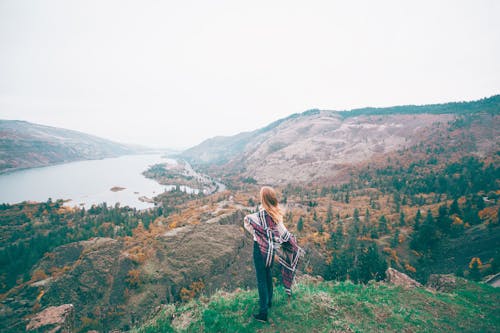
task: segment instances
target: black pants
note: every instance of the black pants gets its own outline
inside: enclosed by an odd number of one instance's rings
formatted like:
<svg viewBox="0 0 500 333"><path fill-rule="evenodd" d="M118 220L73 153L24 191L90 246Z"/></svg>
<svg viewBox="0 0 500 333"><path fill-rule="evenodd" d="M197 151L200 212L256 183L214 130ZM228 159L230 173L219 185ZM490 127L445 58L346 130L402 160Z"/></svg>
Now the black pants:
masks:
<svg viewBox="0 0 500 333"><path fill-rule="evenodd" d="M259 296L260 314L267 314L268 308L272 301L273 291L273 287L271 270L274 259L274 255L270 267L265 267L265 261L260 251L258 243L254 240L254 246L253 255L256 272L258 291Z"/></svg>

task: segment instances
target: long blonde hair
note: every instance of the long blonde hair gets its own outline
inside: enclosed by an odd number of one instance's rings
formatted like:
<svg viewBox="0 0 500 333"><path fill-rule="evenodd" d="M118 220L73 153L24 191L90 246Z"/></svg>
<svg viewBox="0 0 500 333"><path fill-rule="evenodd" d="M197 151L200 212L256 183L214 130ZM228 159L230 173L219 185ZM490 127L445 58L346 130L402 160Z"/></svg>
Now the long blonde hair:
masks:
<svg viewBox="0 0 500 333"><path fill-rule="evenodd" d="M283 222L283 213L278 204L277 196L275 190L271 187L267 186L263 186L260 191L260 196L261 202L263 207L272 218L275 223Z"/></svg>

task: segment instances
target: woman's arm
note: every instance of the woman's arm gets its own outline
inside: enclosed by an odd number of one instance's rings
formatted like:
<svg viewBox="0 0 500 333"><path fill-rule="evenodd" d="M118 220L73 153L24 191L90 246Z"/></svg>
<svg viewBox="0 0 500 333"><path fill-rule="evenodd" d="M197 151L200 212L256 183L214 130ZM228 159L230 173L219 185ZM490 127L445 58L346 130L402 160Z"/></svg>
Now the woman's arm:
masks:
<svg viewBox="0 0 500 333"><path fill-rule="evenodd" d="M254 232L255 233L253 228L249 222L248 221L246 216L245 215L244 222L244 228L253 236L254 236Z"/></svg>
<svg viewBox="0 0 500 333"><path fill-rule="evenodd" d="M280 237L283 238L284 238L284 237L288 232L287 228L284 226L283 222L279 222L277 225L277 228L279 232Z"/></svg>

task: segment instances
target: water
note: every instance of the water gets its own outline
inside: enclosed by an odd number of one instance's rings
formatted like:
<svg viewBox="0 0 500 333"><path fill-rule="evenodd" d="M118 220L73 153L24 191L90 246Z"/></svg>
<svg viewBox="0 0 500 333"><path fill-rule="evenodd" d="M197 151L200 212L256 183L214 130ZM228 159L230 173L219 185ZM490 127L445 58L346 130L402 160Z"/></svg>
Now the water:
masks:
<svg viewBox="0 0 500 333"><path fill-rule="evenodd" d="M24 170L6 174L0 176L0 203L15 203L25 201L47 201L49 197L54 201L58 199L72 199L65 205L76 206L74 205L89 207L93 204L105 202L109 205L115 205L118 201L121 206L128 206L143 209L153 207L153 203L143 202L138 198L142 196L151 198L167 190L172 190L176 185L162 185L151 179L146 178L142 174L149 166L159 163L177 163L173 159L163 158L159 155L128 155L115 158L110 158L99 160L81 161L58 165ZM181 186L181 190L197 194L199 190ZM109 189L116 186L126 188L121 191L114 192Z"/></svg>

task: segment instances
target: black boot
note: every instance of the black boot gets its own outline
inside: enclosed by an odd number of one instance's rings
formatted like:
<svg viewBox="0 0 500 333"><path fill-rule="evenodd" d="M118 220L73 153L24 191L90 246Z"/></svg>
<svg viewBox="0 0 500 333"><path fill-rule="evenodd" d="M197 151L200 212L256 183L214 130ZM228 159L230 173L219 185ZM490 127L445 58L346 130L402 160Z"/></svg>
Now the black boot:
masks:
<svg viewBox="0 0 500 333"><path fill-rule="evenodd" d="M267 313L263 314L264 313L257 313L259 314L254 314L253 316L255 320L263 322L267 322Z"/></svg>

